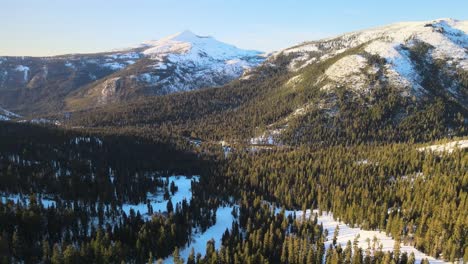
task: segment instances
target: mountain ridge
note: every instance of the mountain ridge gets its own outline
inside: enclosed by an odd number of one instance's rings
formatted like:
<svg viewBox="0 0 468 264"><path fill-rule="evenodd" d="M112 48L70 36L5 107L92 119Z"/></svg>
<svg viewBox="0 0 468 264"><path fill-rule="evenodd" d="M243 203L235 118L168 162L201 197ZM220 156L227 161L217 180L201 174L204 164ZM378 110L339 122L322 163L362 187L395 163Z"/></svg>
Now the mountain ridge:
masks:
<svg viewBox="0 0 468 264"><path fill-rule="evenodd" d="M98 110L100 117L108 110L115 116L109 119L105 118L89 122L95 111L85 115L88 119L84 124L96 126L100 124L139 125L169 125L179 127L186 134L194 133L218 140L234 139L260 143L258 139L265 139L263 143L282 142L289 144L319 142L327 137L327 141L340 142L349 138L364 140L383 138L383 129L386 137L396 141L405 140L416 136L421 140L432 140L445 134L462 133L467 117L467 101L468 73L463 66L466 61L466 33L455 32L454 36L441 20L410 23L411 27L401 29L401 24L386 26L379 36L374 29L345 34L338 37L304 44L280 51L268 57L264 63L245 74L239 79L226 85L221 89L209 89L184 95L170 95L162 99L151 99L133 104L116 105ZM219 126L230 130L219 131ZM410 69L408 75L402 69ZM81 112L76 117L81 121ZM273 137L279 140L269 140Z"/></svg>
<svg viewBox="0 0 468 264"><path fill-rule="evenodd" d="M210 37L201 37L187 31L155 41L149 41L143 46L123 50L88 54L59 55L50 57L0 57L0 104L16 112L31 113L44 113L93 107L111 102L125 101L144 96L160 95L180 91L186 91L208 86L220 86L240 76L249 69L261 63L264 59L259 51L245 50L239 49L234 46L216 40Z"/></svg>

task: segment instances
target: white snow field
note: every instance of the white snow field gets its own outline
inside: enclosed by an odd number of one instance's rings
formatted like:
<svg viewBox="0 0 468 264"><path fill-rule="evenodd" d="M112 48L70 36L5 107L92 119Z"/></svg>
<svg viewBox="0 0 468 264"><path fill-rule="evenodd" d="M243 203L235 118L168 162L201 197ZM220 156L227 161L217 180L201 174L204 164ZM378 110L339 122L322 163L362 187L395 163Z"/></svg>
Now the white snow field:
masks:
<svg viewBox="0 0 468 264"><path fill-rule="evenodd" d="M464 139L466 140L458 140L447 143L441 144L432 145L424 147L418 148L419 151L429 151L441 153L444 152L451 153L456 149L463 149L468 148L468 139Z"/></svg>
<svg viewBox="0 0 468 264"><path fill-rule="evenodd" d="M217 84L216 79L234 79L240 77L245 72L263 62L265 59L261 52L252 50L243 50L229 44L221 42L211 37L197 35L189 31L186 31L157 40L145 42L138 47L144 48L142 54L155 62L152 68L160 70L164 73L168 69L172 69L176 75L155 80L153 84L164 84L169 92L190 90L202 83L206 86L212 86Z"/></svg>
<svg viewBox="0 0 468 264"><path fill-rule="evenodd" d="M347 33L336 37L303 43L274 53L268 60L273 61L280 54L292 54L296 56L289 65L291 71L297 71L308 65L322 61L362 45L366 53L377 55L386 59L385 68L385 73L391 83L404 87L413 87L416 93L422 92L421 81L410 58L409 53L403 46L410 47L420 43L425 43L433 47L429 54L432 60L443 59L455 68L468 70L468 55L467 51L468 45L468 21L462 21L451 19L437 19L430 21L402 22L380 27ZM341 83L355 84L357 90L362 89L365 84L365 78L359 71L367 64L362 57L354 55L347 55L329 68L325 74L334 82ZM352 79L342 78L346 75L353 75ZM347 67L341 67L345 62Z"/></svg>
<svg viewBox="0 0 468 264"><path fill-rule="evenodd" d="M233 207L219 207L216 212L216 224L207 229L203 234L197 231L192 235L192 239L191 243L184 248L180 250L180 256L186 261L189 255L192 248L194 249L195 256L199 253L203 256L205 255L207 242L213 239L215 243L215 249L219 251L222 241L222 236L226 229L231 230L232 225L235 220L232 214ZM170 256L164 260L164 263L173 263L173 258L174 257Z"/></svg>
<svg viewBox="0 0 468 264"><path fill-rule="evenodd" d="M368 240L372 249L374 239L377 239L376 250L381 245L384 252L389 251L393 251L395 241L383 232L377 231L364 230L359 228L353 228L339 221L334 219L332 213L324 213L320 216L318 210L313 210L312 215L310 210L306 210L305 217L309 219L317 214L318 216L318 223L323 225L324 229L328 230L328 235L325 244L326 250L332 242L335 229L339 225L339 234L336 241L344 248L349 240L353 242L355 238L359 235L359 246L364 251L369 247ZM192 248L194 248L195 256L199 253L204 257L206 249L206 243L212 239L215 241L215 249L220 250L222 236L226 229L231 230L232 224L235 220L232 214L233 207L219 207L216 214L217 218L216 224L208 229L203 234L196 231L193 235L192 242L184 248L180 249L180 256L186 261ZM409 254L413 252L415 255L416 263L420 263L426 257L430 263L449 263L444 261L433 258L419 251L412 246L408 246L401 243L401 253L405 252ZM284 214L289 215L296 214L296 219L301 219L303 215L303 211L294 211L288 210ZM173 258L170 256L164 260L164 263L173 263ZM276 208L276 212L279 213L280 209Z"/></svg>
<svg viewBox="0 0 468 264"><path fill-rule="evenodd" d="M22 196L18 194L0 194L0 201L5 204L9 201L13 201L16 204L20 202L20 201L24 201L28 206L29 204L29 196ZM55 201L51 199L44 197L40 195L36 195L37 198L40 199L45 209L53 206L55 206Z"/></svg>
<svg viewBox="0 0 468 264"><path fill-rule="evenodd" d="M171 176L168 183L174 182L174 183L178 188L177 192L170 198L172 203L174 207L185 199L189 203L192 197L191 187L192 181L198 181L199 177L194 175L191 179L185 176ZM167 211L167 206L168 200L164 200L162 191L154 194L150 193L147 194L147 198L153 208L154 213ZM149 219L151 217L148 213L148 207L146 203L132 204L126 203L122 205L122 210L128 215L132 208L135 212L135 213L139 212L145 219Z"/></svg>
<svg viewBox="0 0 468 264"><path fill-rule="evenodd" d="M318 223L323 225L324 229L328 230L327 240L325 243L326 250L332 242L332 241L336 227L339 226L339 234L336 241L343 247L345 247L348 241L353 242L355 238L359 235L359 247L365 251L369 246L368 242L365 240L369 239L372 247L374 237L378 239L378 244L381 245L384 252L389 251L393 251L395 240L388 236L384 232L376 231L363 230L359 228L353 228L339 221L334 219L332 213L324 213L320 216L318 210L313 210L312 216L310 210L306 210L306 218L314 217L316 213L318 216ZM430 263L448 263L444 261L435 259L419 251L412 246L409 246L401 244L401 253L407 252L408 256L412 251L415 255L416 263L420 263L422 259L427 258ZM296 219L301 219L304 213L303 211L286 211L286 214L296 214Z"/></svg>

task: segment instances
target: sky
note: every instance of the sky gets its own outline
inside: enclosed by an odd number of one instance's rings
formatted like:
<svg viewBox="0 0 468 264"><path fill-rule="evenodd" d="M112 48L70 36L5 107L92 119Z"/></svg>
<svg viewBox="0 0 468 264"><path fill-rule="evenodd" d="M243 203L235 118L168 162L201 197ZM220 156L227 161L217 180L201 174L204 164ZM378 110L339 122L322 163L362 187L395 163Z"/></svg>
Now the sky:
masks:
<svg viewBox="0 0 468 264"><path fill-rule="evenodd" d="M210 35L219 40L244 48L268 52L288 47L303 42L332 36L347 32L403 21L418 21L449 17L462 20L468 20L468 0L396 0L386 1L370 0L346 1L320 0L145 0L0 0L0 55L23 56L42 56L72 53L84 53L105 51L133 46L148 40L152 40L186 30L190 30L199 35Z"/></svg>

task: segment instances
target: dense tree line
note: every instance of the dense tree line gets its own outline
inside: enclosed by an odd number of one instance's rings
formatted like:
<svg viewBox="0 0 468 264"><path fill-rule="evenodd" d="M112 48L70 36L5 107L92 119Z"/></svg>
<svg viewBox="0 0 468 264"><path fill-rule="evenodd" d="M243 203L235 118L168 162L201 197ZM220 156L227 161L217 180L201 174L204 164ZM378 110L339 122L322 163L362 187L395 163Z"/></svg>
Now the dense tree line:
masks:
<svg viewBox="0 0 468 264"><path fill-rule="evenodd" d="M357 249L352 240L345 248L335 244L324 249L324 231L313 220L301 219L297 221L289 216L273 213L262 201L267 201L293 209L318 208L323 211L329 211L352 226L383 230L397 240L414 246L424 252L447 260L468 259L468 179L466 150L449 154L418 152L412 142L425 142L449 136L466 135L467 110L441 88L451 84L443 78L444 64L427 64L424 58L432 47L415 45L407 50L417 63L417 71L425 72L423 83L429 94L417 99L402 95L401 90L387 84L378 70L371 79L373 89L364 94L355 93L346 87L337 87L331 92L322 91L316 82L327 68L343 56L358 52L377 68L383 65L382 59L365 53L359 47L301 71L304 80L292 88L287 83L295 74L284 69L290 58L280 56L276 65L263 65L252 79L235 81L222 89L209 89L166 96L72 114L68 129L9 123L0 123L0 192L12 194L46 194L58 201L56 207L44 208L35 195L29 197L29 203L0 203L0 249L3 263L19 261L52 263L97 262L103 263L156 261L173 253L175 263L180 262L177 251L189 242L193 227L203 230L214 224L216 209L220 202L235 201L239 204L238 221L223 237L223 247L216 252L209 242L205 256L190 256L187 263L321 263L322 258L328 263L413 263L415 257L398 253L398 246L393 253ZM137 214L125 215L119 207L125 202L145 202L147 193L162 189L169 192L164 176L179 174L201 174L200 182L193 186L194 199L189 203L174 205L163 214L155 214L149 221ZM287 147L273 147L269 150L255 150L242 144L271 125L276 124L305 104L315 105L306 114L290 120L280 139ZM235 150L224 159L222 149L212 142L220 140L235 142ZM189 138L202 138L201 148L190 146ZM460 84L466 89L465 72L458 72Z"/></svg>
<svg viewBox="0 0 468 264"><path fill-rule="evenodd" d="M0 126L0 192L7 192L13 194L28 194L33 191L59 197L66 200L82 200L90 202L102 201L107 203L138 202L146 201L146 192L155 192L157 188L163 186L162 177L180 174L187 175L195 175L200 173L203 161L185 145L176 143L157 141L144 135L138 136L134 132L122 131L122 134L111 134L104 132L78 131L57 129L21 124L5 123Z"/></svg>
<svg viewBox="0 0 468 264"><path fill-rule="evenodd" d="M190 240L193 227L198 226L206 227L214 224L213 219L214 211L208 208L216 208L217 204L208 202L188 203L185 200L164 214L154 214L150 220L144 220L140 214L131 210L129 215L122 214L114 208L99 209L95 210L90 207L75 203L73 205L60 203L56 206L45 208L40 201L32 196L29 204L8 202L4 205L0 200L0 263L15 263L23 261L27 263L120 263L121 261L139 263L146 261L150 255L156 259L166 257L172 253L175 247L182 247Z"/></svg>
<svg viewBox="0 0 468 264"><path fill-rule="evenodd" d="M466 170L468 159L465 151L456 151L451 154L430 153L417 151L415 145L393 145L319 148L314 149L304 148L293 150L262 151L254 154L241 152L232 155L224 166L222 186L228 186L220 192L226 195L236 195L241 196L247 194L291 208L301 209L318 208L324 211L331 211L335 216L353 226L359 226L365 229L375 229L384 230L388 234L433 256L451 260L468 257L468 188L468 171Z"/></svg>
<svg viewBox="0 0 468 264"><path fill-rule="evenodd" d="M268 127L286 128L281 136L283 143L291 145L324 145L355 144L378 141L384 143L410 141L424 142L448 136L462 136L467 134L465 121L468 115L466 101L463 97L450 94L445 87L458 87L460 95L466 94L467 88L464 81L465 72L459 70L455 77L447 73L447 64L443 62L428 62L427 56L432 48L420 44L416 44L406 50L415 62L419 62L416 68L422 79L423 93L416 87L394 87L388 81L384 73L385 59L365 52L362 45L294 72L286 70L291 59L285 55L278 55L273 65L265 64L251 73L251 78L232 82L221 88L212 88L151 98L125 104L111 105L92 110L72 113L67 124L94 127L108 126L113 127L129 126L148 127L163 131L167 134L188 136L194 135L205 140L246 142L252 137L259 135ZM374 73L366 73L369 89L363 93L345 85L337 86L324 77L325 71L342 57L358 54L366 58L370 66L379 69ZM284 120L298 109L307 107L306 114L288 120L288 126L284 127ZM291 85L290 80L300 75L300 81ZM325 90L321 88L332 84L332 89Z"/></svg>

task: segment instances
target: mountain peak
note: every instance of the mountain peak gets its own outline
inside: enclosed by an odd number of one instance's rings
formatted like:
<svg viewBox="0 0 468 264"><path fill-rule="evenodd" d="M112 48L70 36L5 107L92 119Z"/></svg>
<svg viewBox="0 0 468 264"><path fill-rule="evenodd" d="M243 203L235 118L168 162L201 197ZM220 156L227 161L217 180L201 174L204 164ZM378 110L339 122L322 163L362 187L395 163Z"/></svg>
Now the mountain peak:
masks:
<svg viewBox="0 0 468 264"><path fill-rule="evenodd" d="M143 54L159 59L166 56L168 54L190 54L195 55L195 59L201 54L220 60L227 60L247 56L256 56L260 54L258 51L244 50L238 48L230 44L219 41L212 37L208 36L203 36L197 35L187 29L185 31L171 35L161 39L144 43L147 49L143 51Z"/></svg>
<svg viewBox="0 0 468 264"><path fill-rule="evenodd" d="M192 42L197 40L200 38L206 38L195 34L191 31L190 30L186 30L170 36L167 38L175 41L188 42Z"/></svg>
<svg viewBox="0 0 468 264"><path fill-rule="evenodd" d="M196 34L189 30L184 30L186 31L179 32L175 34L170 35L157 40L153 40L142 43L147 46L158 46L162 44L166 44L175 42L192 43L201 42L201 41L209 39L210 40L215 40L211 37L207 36L201 36Z"/></svg>

